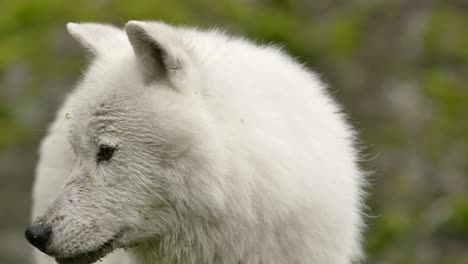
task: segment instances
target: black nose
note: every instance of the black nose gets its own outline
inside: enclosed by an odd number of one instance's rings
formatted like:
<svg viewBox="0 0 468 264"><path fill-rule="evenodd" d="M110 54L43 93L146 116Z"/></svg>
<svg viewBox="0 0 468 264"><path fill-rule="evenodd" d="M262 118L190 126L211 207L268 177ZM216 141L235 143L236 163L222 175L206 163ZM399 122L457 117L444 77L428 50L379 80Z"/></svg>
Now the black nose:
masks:
<svg viewBox="0 0 468 264"><path fill-rule="evenodd" d="M38 248L40 250L44 252L45 252L45 250L46 246L51 234L51 230L50 226L46 225L38 224L32 224L25 232L25 236L28 241L34 246Z"/></svg>

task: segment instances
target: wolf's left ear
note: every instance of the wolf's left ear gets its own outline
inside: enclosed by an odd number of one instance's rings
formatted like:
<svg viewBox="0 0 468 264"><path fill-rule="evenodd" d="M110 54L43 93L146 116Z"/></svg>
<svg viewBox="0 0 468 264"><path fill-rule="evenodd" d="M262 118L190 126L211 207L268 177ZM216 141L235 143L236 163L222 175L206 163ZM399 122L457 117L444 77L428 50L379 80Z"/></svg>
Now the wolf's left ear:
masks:
<svg viewBox="0 0 468 264"><path fill-rule="evenodd" d="M131 21L126 24L125 29L126 33L146 79L149 82L160 79L170 79L176 74L182 72L184 67L185 55L178 40L171 27L162 23L154 22L147 22Z"/></svg>
<svg viewBox="0 0 468 264"><path fill-rule="evenodd" d="M103 54L121 47L128 47L128 44L125 33L120 29L108 24L92 23L67 23L66 27L70 35L86 48L94 55L98 55Z"/></svg>

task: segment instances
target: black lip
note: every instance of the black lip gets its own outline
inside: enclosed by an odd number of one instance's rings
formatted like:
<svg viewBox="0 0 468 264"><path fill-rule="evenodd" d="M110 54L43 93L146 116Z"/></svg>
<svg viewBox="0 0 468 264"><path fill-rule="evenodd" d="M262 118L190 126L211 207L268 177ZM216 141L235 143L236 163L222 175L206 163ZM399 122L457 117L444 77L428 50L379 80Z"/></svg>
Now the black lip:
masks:
<svg viewBox="0 0 468 264"><path fill-rule="evenodd" d="M113 243L114 239L112 239L93 251L90 251L78 254L68 257L57 257L55 258L58 264L90 264L95 262L99 260L114 250Z"/></svg>

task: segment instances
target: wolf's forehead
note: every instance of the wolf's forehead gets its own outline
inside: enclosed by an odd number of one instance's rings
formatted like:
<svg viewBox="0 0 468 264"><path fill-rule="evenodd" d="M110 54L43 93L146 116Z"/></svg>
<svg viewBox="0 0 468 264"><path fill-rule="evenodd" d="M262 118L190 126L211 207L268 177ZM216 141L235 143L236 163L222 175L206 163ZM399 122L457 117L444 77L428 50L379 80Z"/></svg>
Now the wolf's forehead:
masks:
<svg viewBox="0 0 468 264"><path fill-rule="evenodd" d="M91 110L89 122L89 127L96 129L98 133L115 132L117 124L122 117L126 115L122 109L120 109L112 104L108 104L102 103L95 108Z"/></svg>
<svg viewBox="0 0 468 264"><path fill-rule="evenodd" d="M106 130L108 133L114 127L119 125L123 121L127 120L131 117L136 115L137 108L138 104L135 99L130 96L125 96L112 93L105 94L92 98L88 97L75 105L71 116L70 114L72 129L81 131L86 130Z"/></svg>
<svg viewBox="0 0 468 264"><path fill-rule="evenodd" d="M115 123L121 120L126 120L130 117L135 115L138 110L138 106L139 104L137 98L129 94L111 94L103 97L91 106L89 110L89 118L96 123L102 125Z"/></svg>

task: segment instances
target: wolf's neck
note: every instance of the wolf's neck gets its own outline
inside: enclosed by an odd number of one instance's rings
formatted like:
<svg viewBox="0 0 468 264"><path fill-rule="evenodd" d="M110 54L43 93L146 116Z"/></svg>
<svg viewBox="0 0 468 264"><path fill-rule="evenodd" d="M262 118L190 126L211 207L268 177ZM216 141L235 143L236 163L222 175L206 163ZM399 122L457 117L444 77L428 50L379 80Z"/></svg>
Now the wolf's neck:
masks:
<svg viewBox="0 0 468 264"><path fill-rule="evenodd" d="M171 232L157 239L141 243L132 250L136 258L138 264L159 264L170 263L197 264L202 263L206 264L221 263L237 263L242 257L241 255L247 254L248 249L239 247L244 239L235 234L227 234L225 230L236 230L231 228L226 228L222 223L212 222L207 219L189 219L191 223L186 225L184 229L180 228L175 232Z"/></svg>
<svg viewBox="0 0 468 264"><path fill-rule="evenodd" d="M215 252L212 250L203 249L200 243L181 234L174 234L169 236L169 235L153 241L148 241L140 243L137 247L131 248L138 264L152 264L175 263L193 264L200 263L213 263ZM198 238L196 241L200 241Z"/></svg>

